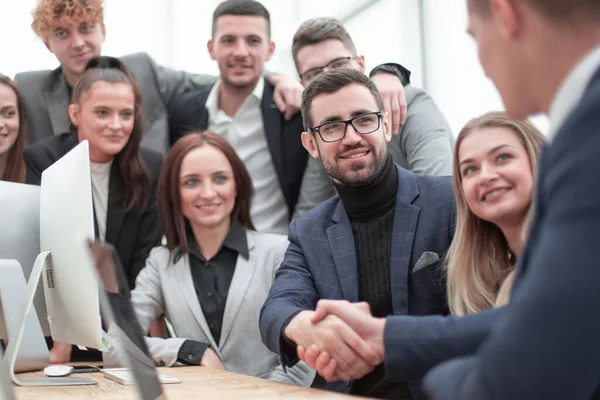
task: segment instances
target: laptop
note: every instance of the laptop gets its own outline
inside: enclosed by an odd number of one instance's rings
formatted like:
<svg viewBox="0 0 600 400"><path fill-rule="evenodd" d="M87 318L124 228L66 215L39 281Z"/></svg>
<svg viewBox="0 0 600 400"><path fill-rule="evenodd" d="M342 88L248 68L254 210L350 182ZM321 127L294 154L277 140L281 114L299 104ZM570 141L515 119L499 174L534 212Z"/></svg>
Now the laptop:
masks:
<svg viewBox="0 0 600 400"><path fill-rule="evenodd" d="M100 307L105 332L103 336L103 347L104 367L123 367L128 368L140 398L144 400L152 400L165 398L153 359L145 342L145 336L135 314L131 301L131 296L123 269L116 251L110 244L94 241L89 243L89 253L97 272L100 289Z"/></svg>

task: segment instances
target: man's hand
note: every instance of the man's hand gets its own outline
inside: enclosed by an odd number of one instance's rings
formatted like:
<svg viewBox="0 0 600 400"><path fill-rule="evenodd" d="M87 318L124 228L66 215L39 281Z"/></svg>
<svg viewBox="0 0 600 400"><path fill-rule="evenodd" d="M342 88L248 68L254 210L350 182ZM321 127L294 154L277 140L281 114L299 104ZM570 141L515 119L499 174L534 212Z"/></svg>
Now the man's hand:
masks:
<svg viewBox="0 0 600 400"><path fill-rule="evenodd" d="M203 366L210 368L224 370L224 367L221 361L216 353L211 348L207 348L204 353L201 360L200 365Z"/></svg>
<svg viewBox="0 0 600 400"><path fill-rule="evenodd" d="M379 72L371 77L378 89L384 103L384 111L390 115L392 124L392 135L398 135L400 128L406 121L407 115L407 106L404 88L398 77L392 74L383 72Z"/></svg>
<svg viewBox="0 0 600 400"><path fill-rule="evenodd" d="M335 374L326 374L330 380L340 380L348 382L361 377L372 371L374 367L382 362L375 352L351 329L337 317L328 315L315 324L311 320L314 316L314 311L302 311L294 317L286 327L284 333L288 338L302 348L308 348L314 344L317 349L325 351L335 362Z"/></svg>
<svg viewBox="0 0 600 400"><path fill-rule="evenodd" d="M268 79L270 83L274 86L274 91L273 100L281 113L283 113L286 120L290 120L294 115L300 111L303 88L299 81L282 75L271 75Z"/></svg>
<svg viewBox="0 0 600 400"><path fill-rule="evenodd" d="M68 363L70 360L72 349L72 344L54 341L53 346L49 353L50 357L50 364L61 364Z"/></svg>
<svg viewBox="0 0 600 400"><path fill-rule="evenodd" d="M376 352L379 363L384 361L384 350L383 335L385 324L385 319L372 317L370 313L370 309L367 303L350 303L346 301L332 300L320 300L315 311L312 315L312 322L317 324L324 319L334 315L338 317L343 321L357 334L366 342L369 347ZM339 380L340 375L344 375L345 371L335 358L331 356L329 349L313 345L306 347L299 345L298 350L298 355L300 359L304 361L314 369L329 382Z"/></svg>

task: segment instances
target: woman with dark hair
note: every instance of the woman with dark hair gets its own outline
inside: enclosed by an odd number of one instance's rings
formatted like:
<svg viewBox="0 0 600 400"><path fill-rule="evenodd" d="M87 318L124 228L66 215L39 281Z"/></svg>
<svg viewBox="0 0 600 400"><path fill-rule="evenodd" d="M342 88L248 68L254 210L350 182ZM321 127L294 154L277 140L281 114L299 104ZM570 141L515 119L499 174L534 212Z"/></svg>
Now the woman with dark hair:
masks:
<svg viewBox="0 0 600 400"><path fill-rule="evenodd" d="M29 146L24 153L27 183L40 184L43 171L84 140L88 140L91 166L92 190L97 238L110 243L116 248L131 288L151 249L160 243L161 235L160 223L156 205L156 188L162 163L162 155L152 150L141 148L140 143L144 130L144 122L140 91L135 81L123 63L119 59L108 57L99 57L89 61L84 73L73 89L71 103L68 110L73 129L69 132L46 139ZM52 362L69 361L70 347L58 356L56 348L51 354Z"/></svg>
<svg viewBox="0 0 600 400"><path fill-rule="evenodd" d="M168 154L159 180L158 195L159 213L166 237L166 245L153 249L136 282L136 287L132 294L132 302L143 329L147 329L157 316L164 314L173 327L175 334L171 339L148 338L150 351L157 364L170 366L175 364L200 365L301 385L309 385L315 373L302 362L284 372L275 355L262 344L258 327L258 320L260 309L267 296L288 244L286 236L255 232L250 215L252 184L248 171L229 143L221 137L210 132L188 134L178 140Z"/></svg>
<svg viewBox="0 0 600 400"><path fill-rule="evenodd" d="M24 114L20 94L16 84L7 76L0 74L0 180L15 182L24 182L25 178L25 169L22 157L25 146L26 137L25 137Z"/></svg>

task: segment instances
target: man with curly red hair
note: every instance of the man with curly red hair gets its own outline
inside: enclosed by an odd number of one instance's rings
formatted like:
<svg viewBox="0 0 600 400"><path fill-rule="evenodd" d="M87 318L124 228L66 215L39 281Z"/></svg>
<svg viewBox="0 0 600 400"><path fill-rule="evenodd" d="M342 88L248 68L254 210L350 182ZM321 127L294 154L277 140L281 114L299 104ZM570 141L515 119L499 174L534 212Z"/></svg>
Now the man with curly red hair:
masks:
<svg viewBox="0 0 600 400"><path fill-rule="evenodd" d="M33 18L32 29L59 61L61 66L53 71L35 71L16 74L15 79L22 92L29 143L68 131L70 122L67 113L72 88L82 74L87 63L91 58L99 56L106 36L106 28L104 24L103 0L39 0L37 7L32 12ZM186 92L216 82L216 77L207 75L197 75L161 67L146 53L134 53L121 58L136 79L142 91L143 107L146 111L146 130L142 144L147 147L166 153L169 148L167 107L174 98ZM287 78L277 74L267 74L269 82L275 86L274 100L280 110L289 118L299 110L302 87L295 79Z"/></svg>

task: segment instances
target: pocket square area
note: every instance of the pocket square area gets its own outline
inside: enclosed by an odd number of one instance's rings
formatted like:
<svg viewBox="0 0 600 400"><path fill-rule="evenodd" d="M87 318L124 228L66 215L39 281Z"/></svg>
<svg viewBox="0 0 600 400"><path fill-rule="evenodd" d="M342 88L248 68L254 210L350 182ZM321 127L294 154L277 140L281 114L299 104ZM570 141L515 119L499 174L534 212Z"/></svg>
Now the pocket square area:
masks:
<svg viewBox="0 0 600 400"><path fill-rule="evenodd" d="M414 273L422 269L427 266L440 260L440 258L438 254L434 252L425 251L420 257L414 267L412 271L412 273Z"/></svg>

